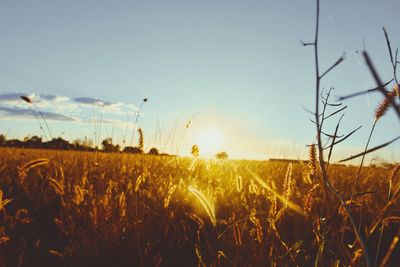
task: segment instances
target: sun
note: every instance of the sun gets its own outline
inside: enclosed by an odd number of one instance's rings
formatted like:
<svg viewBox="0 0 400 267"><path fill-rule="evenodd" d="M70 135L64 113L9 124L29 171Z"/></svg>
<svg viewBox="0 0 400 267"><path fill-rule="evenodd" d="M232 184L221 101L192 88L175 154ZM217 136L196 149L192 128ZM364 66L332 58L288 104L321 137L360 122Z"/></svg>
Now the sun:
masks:
<svg viewBox="0 0 400 267"><path fill-rule="evenodd" d="M221 151L223 146L224 140L224 136L222 132L218 127L214 126L208 126L200 130L195 139L195 141L199 148L201 156L210 157L214 156L216 153Z"/></svg>

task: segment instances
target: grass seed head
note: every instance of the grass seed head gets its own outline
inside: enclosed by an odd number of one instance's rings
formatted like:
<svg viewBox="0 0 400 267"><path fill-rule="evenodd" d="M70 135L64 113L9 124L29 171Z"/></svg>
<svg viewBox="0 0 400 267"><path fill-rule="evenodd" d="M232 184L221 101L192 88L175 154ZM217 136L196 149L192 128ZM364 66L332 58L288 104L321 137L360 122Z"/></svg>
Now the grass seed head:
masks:
<svg viewBox="0 0 400 267"><path fill-rule="evenodd" d="M213 226L216 226L216 219L214 206L212 202L200 191L196 189L191 186L189 186L189 190L199 201L206 212Z"/></svg>
<svg viewBox="0 0 400 267"><path fill-rule="evenodd" d="M316 146L315 144L311 144L309 150L309 166L310 174L313 178L316 174L317 170L317 161L316 150Z"/></svg>
<svg viewBox="0 0 400 267"><path fill-rule="evenodd" d="M30 104L32 104L32 102L30 98L26 96L20 96L21 99Z"/></svg>
<svg viewBox="0 0 400 267"><path fill-rule="evenodd" d="M385 114L387 110L390 105L390 103L388 99L386 98L384 98L380 103L376 109L375 114L375 120L377 120L381 118Z"/></svg>
<svg viewBox="0 0 400 267"><path fill-rule="evenodd" d="M243 187L243 181L242 176L238 175L236 175L236 188L238 193L240 193L242 191Z"/></svg>
<svg viewBox="0 0 400 267"><path fill-rule="evenodd" d="M311 212L315 197L315 195L320 186L319 184L315 184L307 193L304 199L304 206L303 204L304 211L306 214L310 214L310 212Z"/></svg>
<svg viewBox="0 0 400 267"><path fill-rule="evenodd" d="M390 106L391 105L390 98L394 98L395 96L399 94L399 90L397 84L393 87L393 88L391 92L388 93L387 97L386 97L382 100L378 106L375 111L375 120L377 120L384 116L384 115Z"/></svg>
<svg viewBox="0 0 400 267"><path fill-rule="evenodd" d="M143 153L144 147L144 137L142 128L138 128L138 136L139 134L138 146L141 152L142 151Z"/></svg>

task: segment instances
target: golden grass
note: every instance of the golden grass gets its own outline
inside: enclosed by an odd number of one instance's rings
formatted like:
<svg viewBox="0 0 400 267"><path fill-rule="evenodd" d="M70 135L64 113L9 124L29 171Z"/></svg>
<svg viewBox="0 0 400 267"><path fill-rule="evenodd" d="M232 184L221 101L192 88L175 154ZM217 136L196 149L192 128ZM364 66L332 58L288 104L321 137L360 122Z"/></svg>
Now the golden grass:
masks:
<svg viewBox="0 0 400 267"><path fill-rule="evenodd" d="M200 191L196 189L191 186L189 186L188 190L197 198L206 212L213 226L216 226L216 218L214 204Z"/></svg>
<svg viewBox="0 0 400 267"><path fill-rule="evenodd" d="M37 150L0 149L4 159L0 163L0 258L10 266L18 265L18 261L43 266L130 266L134 265L159 266L193 266L198 264L209 266L241 266L245 265L306 266L320 264L345 266L362 261L360 257L360 249L351 230L343 227L343 207L326 196L322 187L316 183L312 184L304 179L312 167L302 163L247 161L208 161L197 159L195 168L192 159L181 158L98 153L97 162L94 154L79 152L60 152ZM385 261L389 267L400 254L396 239L398 226L400 222L399 189L399 167L394 166L380 167L366 167L359 182L365 194L356 194L352 203L348 202L359 225L363 229L372 252L378 247L379 231L374 230L384 228L377 263ZM333 183L348 200L351 194L351 187L357 168L333 165L329 168ZM20 176L25 178L23 183Z"/></svg>

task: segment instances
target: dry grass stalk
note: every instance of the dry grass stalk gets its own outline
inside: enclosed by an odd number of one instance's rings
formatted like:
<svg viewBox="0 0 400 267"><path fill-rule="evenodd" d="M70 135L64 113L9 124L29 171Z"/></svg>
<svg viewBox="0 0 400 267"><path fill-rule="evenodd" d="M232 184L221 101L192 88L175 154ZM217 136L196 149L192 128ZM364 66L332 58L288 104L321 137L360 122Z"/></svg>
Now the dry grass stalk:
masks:
<svg viewBox="0 0 400 267"><path fill-rule="evenodd" d="M289 163L286 173L284 183L284 200L285 198L284 205L286 209L287 205L287 204L289 200L291 194L291 190L292 172L292 163Z"/></svg>
<svg viewBox="0 0 400 267"><path fill-rule="evenodd" d="M140 186L143 181L144 180L143 175L140 175L137 179L135 183L134 191L136 192L138 191Z"/></svg>
<svg viewBox="0 0 400 267"><path fill-rule="evenodd" d="M392 190L394 183L395 185L396 179L396 178L398 174L400 171L400 164L398 165L394 168L393 169L390 176L389 181L389 187L388 200L389 202L392 196Z"/></svg>
<svg viewBox="0 0 400 267"><path fill-rule="evenodd" d="M399 237L397 236L396 235L393 239L391 244L387 252L380 265L378 266L382 267L387 266L387 261L388 263L389 259L393 252L399 240Z"/></svg>
<svg viewBox="0 0 400 267"><path fill-rule="evenodd" d="M125 192L122 192L119 197L119 205L120 215L122 218L125 217L126 213L126 197Z"/></svg>
<svg viewBox="0 0 400 267"><path fill-rule="evenodd" d="M375 258L374 265L376 265L378 258L381 246L381 243L385 228L385 223L392 220L396 220L399 218L395 217L387 217L389 218L382 219L382 222L378 221L378 222L371 230L372 233L376 227L377 227L379 223L382 223L380 230L379 237L378 246ZM395 183L395 179L397 175L400 170L400 165L397 165L392 171L390 176L389 179L389 186L387 200L386 207L388 207L388 206L391 201L393 195L392 190L393 192L393 184Z"/></svg>
<svg viewBox="0 0 400 267"><path fill-rule="evenodd" d="M304 215L303 210L297 205L288 200L285 199L285 197L276 192L277 191L273 189L264 182L258 175L253 172L249 170L248 169L249 172L258 183L270 193L275 196L275 197L289 208L298 213Z"/></svg>
<svg viewBox="0 0 400 267"><path fill-rule="evenodd" d="M392 91L388 93L388 97L385 97L380 103L377 108L375 112L375 120L379 120L382 116L383 117L386 112L390 106L391 104L391 98L393 99L396 94L397 94L398 90L395 86Z"/></svg>
<svg viewBox="0 0 400 267"><path fill-rule="evenodd" d="M64 195L64 189L63 185L53 178L48 178L49 183L55 191L56 193L60 195Z"/></svg>
<svg viewBox="0 0 400 267"><path fill-rule="evenodd" d="M238 222L234 222L233 225L232 230L233 228L233 234L235 242L235 244L238 248L239 247L242 245L242 239L241 234L240 227Z"/></svg>
<svg viewBox="0 0 400 267"><path fill-rule="evenodd" d="M50 160L47 158L41 158L37 159L30 161L19 168L19 176L25 177L27 172L31 169L39 166L48 164Z"/></svg>
<svg viewBox="0 0 400 267"><path fill-rule="evenodd" d="M250 180L249 188L249 192L252 194L259 195L259 189L257 185L258 184L255 184L253 179Z"/></svg>
<svg viewBox="0 0 400 267"><path fill-rule="evenodd" d="M243 181L242 176L238 175L236 175L236 188L238 193L240 193L242 191L243 187Z"/></svg>
<svg viewBox="0 0 400 267"><path fill-rule="evenodd" d="M307 193L304 199L304 204L303 208L305 213L310 215L314 201L314 198L317 191L320 187L320 185L319 184L315 184Z"/></svg>
<svg viewBox="0 0 400 267"><path fill-rule="evenodd" d="M29 97L25 96L20 96L21 99L27 103L33 106L39 114L43 121L46 127L51 139L53 139L53 135L51 130L43 114L35 104ZM46 134L40 123L39 119L36 113L32 110L33 113L39 124L41 129L42 129L44 134L46 135Z"/></svg>
<svg viewBox="0 0 400 267"><path fill-rule="evenodd" d="M164 200L164 208L167 208L169 206L170 200L173 194L177 188L177 185L175 185L171 187L168 192L167 196Z"/></svg>
<svg viewBox="0 0 400 267"><path fill-rule="evenodd" d="M4 191L0 190L0 211L4 210L5 206L13 200L11 199L3 199L3 192Z"/></svg>
<svg viewBox="0 0 400 267"><path fill-rule="evenodd" d="M269 213L269 218L275 221L275 219L277 212L277 200L276 196L272 196L271 201L271 203Z"/></svg>
<svg viewBox="0 0 400 267"><path fill-rule="evenodd" d="M57 226L64 234L68 234L68 232L65 225L60 219L56 218L54 218L54 222Z"/></svg>
<svg viewBox="0 0 400 267"><path fill-rule="evenodd" d="M257 240L261 245L263 241L263 229L261 224L260 219L256 218L256 228Z"/></svg>
<svg viewBox="0 0 400 267"><path fill-rule="evenodd" d="M312 180L315 180L315 178L317 167L316 168L317 164L316 147L316 145L315 144L311 144L309 147L309 162L308 167L309 165L310 174L312 178Z"/></svg>
<svg viewBox="0 0 400 267"><path fill-rule="evenodd" d="M140 150L140 151L144 151L144 137L142 128L139 128L138 131L139 138L138 142L138 146Z"/></svg>
<svg viewBox="0 0 400 267"><path fill-rule="evenodd" d="M79 185L75 185L74 188L74 196L72 200L76 205L78 205L84 200L84 196L83 191Z"/></svg>
<svg viewBox="0 0 400 267"><path fill-rule="evenodd" d="M189 186L189 190L199 201L206 212L213 226L216 226L216 217L214 209L214 206L208 198L200 191L196 189L191 186Z"/></svg>
<svg viewBox="0 0 400 267"><path fill-rule="evenodd" d="M53 256L58 257L63 257L63 254L55 250L48 250L48 253Z"/></svg>

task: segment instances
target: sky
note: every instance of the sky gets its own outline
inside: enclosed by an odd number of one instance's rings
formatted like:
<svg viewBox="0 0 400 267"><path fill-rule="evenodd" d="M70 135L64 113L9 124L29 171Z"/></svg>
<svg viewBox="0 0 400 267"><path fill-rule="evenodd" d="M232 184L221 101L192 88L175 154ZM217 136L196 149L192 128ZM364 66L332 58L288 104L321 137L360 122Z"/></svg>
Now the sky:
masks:
<svg viewBox="0 0 400 267"><path fill-rule="evenodd" d="M45 124L33 115L33 107L19 99L19 95L29 96L46 118L52 134L69 140L89 138L98 143L107 136L121 144L129 145L137 142L136 126L143 128L146 149L155 146L164 152L188 155L193 144L199 144L201 155L209 156L223 149L233 158L263 159L281 157L298 158L307 157L307 144L315 142L315 128L306 109L313 109L315 89L315 69L312 47L302 47L301 42L310 42L314 39L315 16L315 0L183 1L53 1L0 1L0 132L10 138L40 135L49 139L50 133L39 128ZM386 27L393 47L400 46L400 1L344 0L330 1L322 0L320 20L320 66L323 71L345 53L345 61L324 78L321 86L326 90L334 86L332 99L376 86L362 58L361 51L366 47L383 80L390 80L393 75L382 27ZM361 130L337 147L334 158L339 159L362 150L374 121L374 110L383 97L377 93L343 101L348 107L339 132L345 134L361 125ZM371 147L395 138L400 132L400 124L393 111L389 110L388 114L379 121L371 141ZM400 144L394 144L369 157L387 161L400 161ZM327 131L333 131L339 117L335 117L327 126Z"/></svg>

